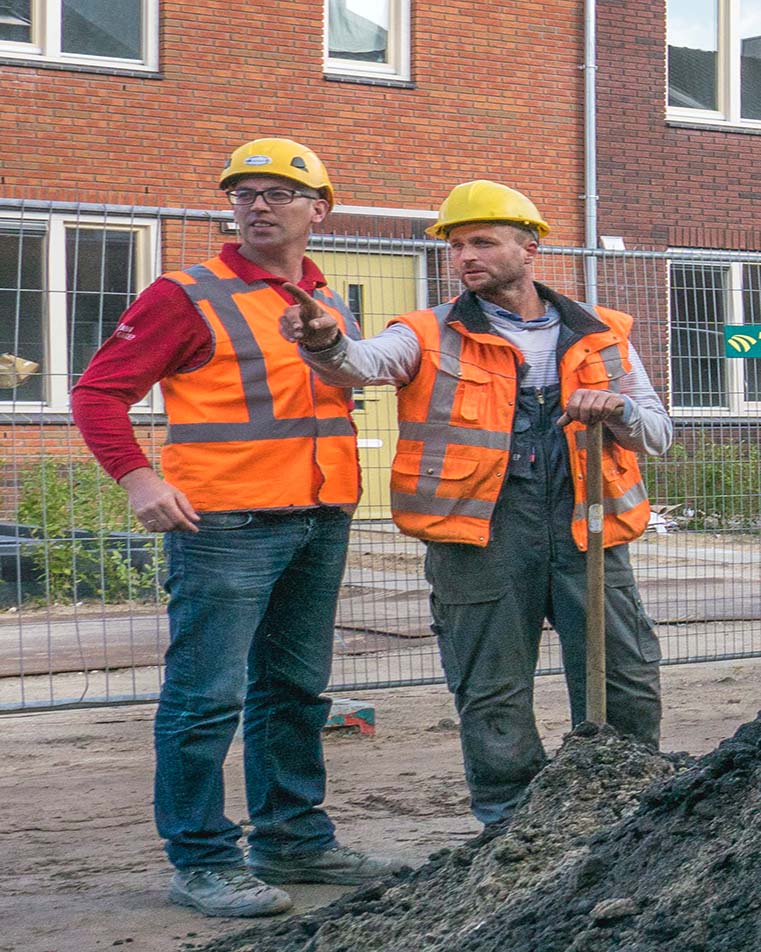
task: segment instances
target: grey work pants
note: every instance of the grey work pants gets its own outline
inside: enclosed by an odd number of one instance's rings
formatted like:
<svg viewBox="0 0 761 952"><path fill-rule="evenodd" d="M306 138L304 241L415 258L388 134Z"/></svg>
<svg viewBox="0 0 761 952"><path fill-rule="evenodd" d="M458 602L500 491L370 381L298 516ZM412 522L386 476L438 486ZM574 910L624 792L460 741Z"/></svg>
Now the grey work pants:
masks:
<svg viewBox="0 0 761 952"><path fill-rule="evenodd" d="M545 752L537 730L533 708L533 682L544 618L549 620L560 637L573 725L584 719L586 701L585 638L586 556L575 547L570 531L573 502L568 474L557 462L556 444L549 439L543 443L540 427L531 478L507 478L492 521L492 539L486 548L460 544L428 543L425 572L432 585L433 630L437 634L443 666L460 718L462 747L473 812L484 823L496 822L509 815L530 780L545 764ZM621 732L657 748L661 711L658 661L661 653L651 620L644 611L629 562L628 546L622 545L605 550L605 590L608 722Z"/></svg>
<svg viewBox="0 0 761 952"><path fill-rule="evenodd" d="M498 599L482 603L444 603L432 594L432 612L448 686L453 693L461 724L461 741L473 812L484 823L496 822L508 815L532 778L545 764L545 753L536 726L533 705L533 683L544 616L542 581L550 583L552 600L562 609L548 613L560 636L573 725L583 721L585 714L585 576L571 575L550 579L527 575L520 586ZM635 586L615 583L606 585L607 718L621 732L657 748L659 738L660 700L657 640L643 611Z"/></svg>

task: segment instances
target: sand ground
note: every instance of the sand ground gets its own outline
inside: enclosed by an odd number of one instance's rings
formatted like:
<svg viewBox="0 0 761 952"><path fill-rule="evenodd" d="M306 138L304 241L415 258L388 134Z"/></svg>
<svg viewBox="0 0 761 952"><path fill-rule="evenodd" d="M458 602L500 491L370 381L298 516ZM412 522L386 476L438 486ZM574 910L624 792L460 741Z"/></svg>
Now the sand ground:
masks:
<svg viewBox="0 0 761 952"><path fill-rule="evenodd" d="M171 871L154 830L151 809L152 759L151 737L153 705L3 715L3 765L0 774L0 952L88 952L121 946L141 952L179 952L184 947L233 933L252 923L240 919L205 919L191 910L169 905L164 896ZM325 734L329 782L327 804L343 843L365 849L397 854L414 866L440 847L458 845L481 829L469 813L451 698L443 685L364 692L360 698L376 708L376 732L373 738L336 729ZM664 713L663 749L705 753L758 713L761 678L761 659L663 667ZM536 706L540 729L549 751L554 750L569 727L563 679L552 676L538 678ZM236 740L227 769L228 815L239 821L245 814L240 766L241 746ZM331 901L342 892L339 887L291 886L297 913Z"/></svg>

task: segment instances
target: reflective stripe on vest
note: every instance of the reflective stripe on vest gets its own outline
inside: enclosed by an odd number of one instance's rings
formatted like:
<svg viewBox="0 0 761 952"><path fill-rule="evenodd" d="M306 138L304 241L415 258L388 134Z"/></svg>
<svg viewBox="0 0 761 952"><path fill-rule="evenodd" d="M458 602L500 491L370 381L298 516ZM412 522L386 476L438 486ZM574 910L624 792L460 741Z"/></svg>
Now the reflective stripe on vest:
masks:
<svg viewBox="0 0 761 952"><path fill-rule="evenodd" d="M621 515L632 510L641 503L649 500L643 483L639 481L620 497L604 497L603 502L603 515ZM585 521L587 507L584 503L574 505L573 520Z"/></svg>
<svg viewBox="0 0 761 952"><path fill-rule="evenodd" d="M427 399L427 420L404 419L400 414L398 450L392 468L397 478L392 479L391 504L396 524L406 533L429 539L439 538L427 517L432 517L440 528L469 525L462 540L484 545L489 531L489 525L511 441L510 431L453 424L458 391L467 372L463 365L463 352L467 338L446 323L452 306L451 301L426 312L435 318L438 334L434 361L423 357L435 365L430 395ZM494 465L488 464L481 479L478 496L451 495L452 474L444 475L445 470L458 457L457 446L491 451ZM403 492L398 488L400 469L405 444L415 444L414 457L420 459L413 492ZM491 498L485 498L487 483L493 484ZM451 489L448 494L441 494L442 487ZM499 469L497 481L493 475L495 468ZM432 340L427 342L429 347L435 347ZM400 394L402 404L406 397Z"/></svg>
<svg viewBox="0 0 761 952"><path fill-rule="evenodd" d="M203 301L208 301L227 333L238 360L248 414L246 422L228 423L221 422L168 424L166 444L182 443L230 442L301 437L352 436L355 432L347 416L323 418L309 417L285 419L276 418L266 376L266 366L261 349L245 318L235 303L234 296L270 288L266 281L257 281L249 285L232 272L224 277L214 274L206 265L194 265L184 273L195 279L193 284L182 283L183 289L196 306ZM344 309L337 307L335 300L321 293L319 300L344 314ZM351 321L344 321L349 330Z"/></svg>
<svg viewBox="0 0 761 952"><path fill-rule="evenodd" d="M621 356L620 349L617 345L612 345L602 349L599 353L608 371L608 378L609 382L608 389L616 393L620 392L620 379L625 373Z"/></svg>

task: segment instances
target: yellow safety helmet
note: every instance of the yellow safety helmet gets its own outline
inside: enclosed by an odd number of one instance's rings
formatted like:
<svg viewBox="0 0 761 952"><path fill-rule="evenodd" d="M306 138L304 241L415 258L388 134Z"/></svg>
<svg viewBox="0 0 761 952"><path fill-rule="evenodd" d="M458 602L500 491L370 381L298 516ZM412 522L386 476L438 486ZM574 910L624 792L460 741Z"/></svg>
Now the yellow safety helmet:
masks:
<svg viewBox="0 0 761 952"><path fill-rule="evenodd" d="M334 191L326 169L322 162L312 150L290 138L258 138L241 146L233 152L220 176L219 185L221 189L226 190L233 185L235 180L246 175L268 175L284 177L319 191L332 208L335 202Z"/></svg>
<svg viewBox="0 0 761 952"><path fill-rule="evenodd" d="M550 230L532 201L520 192L501 184L487 180L476 180L457 185L440 205L437 222L425 230L433 238L446 238L449 231L453 226L474 222L496 222L514 223L535 229L540 237L546 236Z"/></svg>

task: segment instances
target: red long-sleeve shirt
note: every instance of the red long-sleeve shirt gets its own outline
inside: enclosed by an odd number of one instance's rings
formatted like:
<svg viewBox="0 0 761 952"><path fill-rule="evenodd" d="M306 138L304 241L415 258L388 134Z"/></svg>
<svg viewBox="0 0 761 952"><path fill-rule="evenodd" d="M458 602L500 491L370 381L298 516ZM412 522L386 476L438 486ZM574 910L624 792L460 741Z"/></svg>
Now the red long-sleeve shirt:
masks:
<svg viewBox="0 0 761 952"><path fill-rule="evenodd" d="M98 350L71 394L71 405L74 419L87 445L104 468L116 481L132 470L151 465L135 438L129 414L130 407L141 400L159 380L178 372L191 370L203 364L211 354L212 337L208 326L181 287L174 282L161 277L143 291L124 313L115 332ZM281 287L286 279L271 274L238 253L239 244L223 245L220 255L222 261L247 283L264 280L283 297L284 305L293 304L293 298ZM309 258L303 258L303 275L298 285L309 293L326 284L323 274Z"/></svg>

